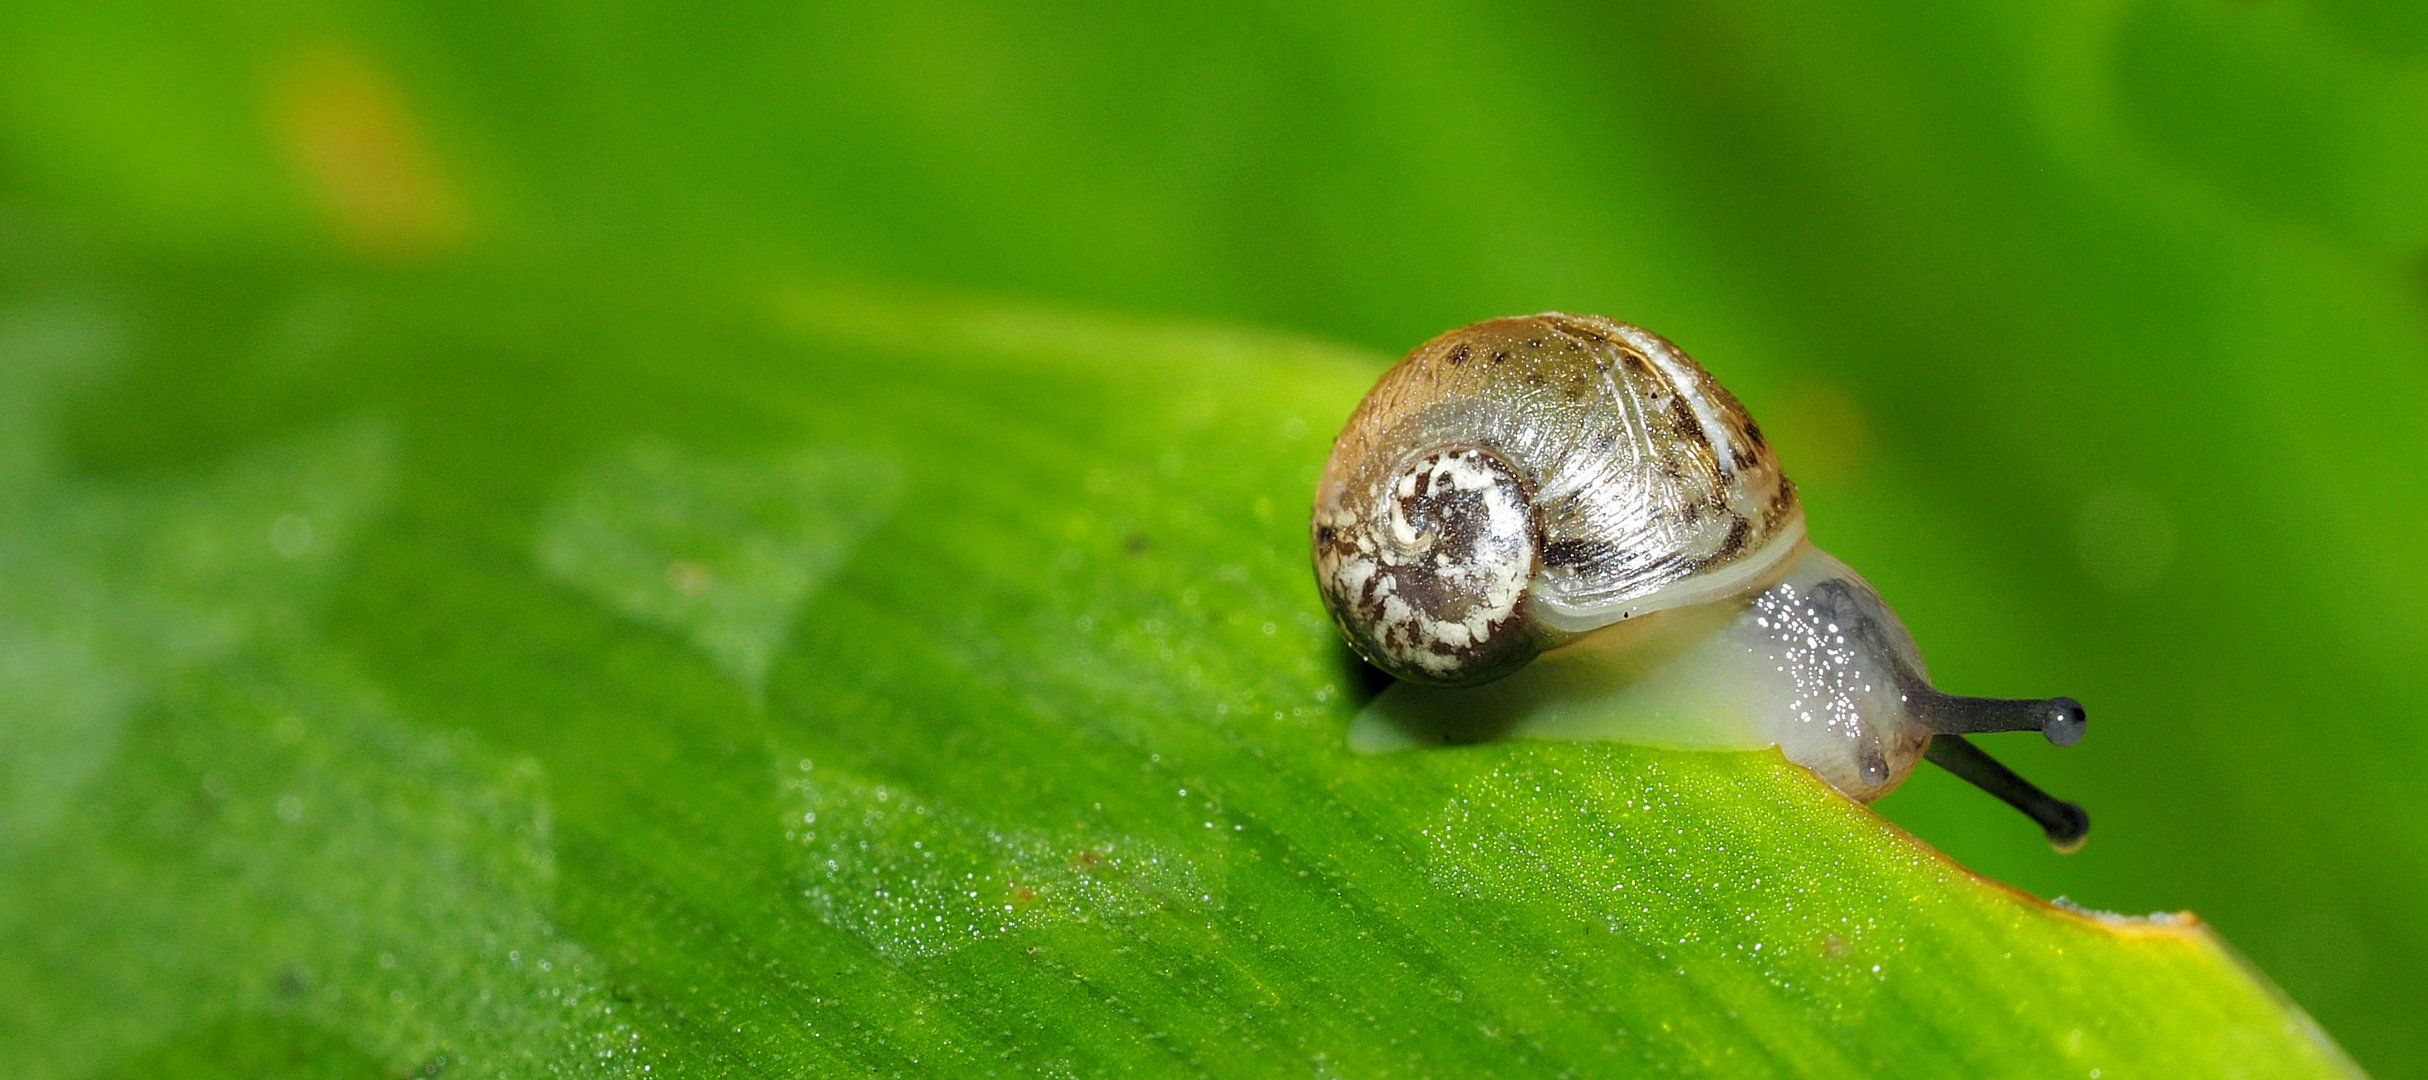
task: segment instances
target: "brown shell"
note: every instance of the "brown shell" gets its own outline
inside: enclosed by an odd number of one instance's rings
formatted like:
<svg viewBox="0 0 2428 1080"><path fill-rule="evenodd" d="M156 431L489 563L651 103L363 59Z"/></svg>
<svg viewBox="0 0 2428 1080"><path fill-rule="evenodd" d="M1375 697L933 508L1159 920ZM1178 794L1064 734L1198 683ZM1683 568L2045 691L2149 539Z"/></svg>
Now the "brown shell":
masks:
<svg viewBox="0 0 2428 1080"><path fill-rule="evenodd" d="M1489 680L1575 633L1666 607L1704 601L1786 558L1801 542L1802 521L1793 486L1740 403L1673 344L1647 331L1603 317L1551 313L1487 321L1452 331L1417 348L1383 376L1349 419L1323 472L1313 512L1314 556L1319 583L1336 622L1363 655L1397 676L1428 682L1461 683ZM1529 522L1517 535L1489 511L1507 498L1521 499Z"/></svg>

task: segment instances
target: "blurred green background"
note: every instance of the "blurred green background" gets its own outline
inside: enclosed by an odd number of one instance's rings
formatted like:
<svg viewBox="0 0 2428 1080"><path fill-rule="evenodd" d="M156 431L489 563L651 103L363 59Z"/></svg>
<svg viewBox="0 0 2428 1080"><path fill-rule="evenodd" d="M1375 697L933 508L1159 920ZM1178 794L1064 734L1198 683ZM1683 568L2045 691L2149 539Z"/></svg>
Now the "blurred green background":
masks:
<svg viewBox="0 0 2428 1080"><path fill-rule="evenodd" d="M513 308L517 289L603 290L680 308L690 294L870 289L1273 329L1394 354L1451 325L1547 308L1609 313L1670 335L1721 376L1763 422L1803 490L1816 540L1867 574L1916 631L1943 687L1978 693L2073 693L2091 706L2094 734L2076 749L2003 745L2017 768L2094 811L2088 848L2057 857L2004 809L1928 771L1878 809L1985 875L2100 909L2197 911L2376 1073L2428 1071L2427 735L2413 706L2428 657L2428 421L2428 5L2339 0L2099 0L2046 4L1619 4L1591 14L1555 6L792 4L3 2L0 36L0 300L53 296L61 282L123 280L161 310L146 350L215 341L156 396L238 425L268 406L213 398L238 322L331 280L423 291L460 270L465 302ZM102 472L172 456L136 432L73 453Z"/></svg>

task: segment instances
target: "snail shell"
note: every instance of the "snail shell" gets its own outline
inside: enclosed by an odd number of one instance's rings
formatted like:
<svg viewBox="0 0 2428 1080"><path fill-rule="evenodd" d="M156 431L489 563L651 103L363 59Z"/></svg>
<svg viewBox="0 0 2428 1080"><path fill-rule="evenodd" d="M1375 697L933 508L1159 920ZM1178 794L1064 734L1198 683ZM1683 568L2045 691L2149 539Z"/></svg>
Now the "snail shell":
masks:
<svg viewBox="0 0 2428 1080"><path fill-rule="evenodd" d="M1794 488L1744 407L1702 368L1658 334L1605 318L1553 313L1479 323L1434 338L1385 375L1350 418L1321 477L1313 517L1315 569L1332 616L1361 655L1401 679L1447 686L1489 681L1578 634L1639 615L1726 596L1782 569L1804 529Z"/></svg>
<svg viewBox="0 0 2428 1080"><path fill-rule="evenodd" d="M1361 712L1350 742L1365 751L1516 735L1617 740L1689 748L1776 747L1848 796L1868 803L1896 786L1921 759L1934 761L2025 811L2061 849L2079 843L2088 825L2081 807L2052 798L1974 748L1963 735L2036 729L2063 746L2084 734L2084 710L2070 698L2004 699L1946 695L1931 684L1920 651L1894 613L1856 572L1809 544L1795 490L1746 410L1701 367L1661 336L1606 318L1551 313L1477 323L1426 342L1386 374L1350 417L1320 478L1312 521L1313 561L1324 601L1351 647L1401 681Z"/></svg>

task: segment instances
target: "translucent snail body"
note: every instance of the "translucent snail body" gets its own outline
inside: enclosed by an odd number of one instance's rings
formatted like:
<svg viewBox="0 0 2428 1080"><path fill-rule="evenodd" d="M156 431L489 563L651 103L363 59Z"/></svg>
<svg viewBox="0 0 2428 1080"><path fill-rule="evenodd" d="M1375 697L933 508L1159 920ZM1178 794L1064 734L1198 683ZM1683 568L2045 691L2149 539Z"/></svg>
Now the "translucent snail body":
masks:
<svg viewBox="0 0 2428 1080"><path fill-rule="evenodd" d="M1868 802L1891 790L1926 756L2029 813L2061 848L2078 844L2088 826L2081 808L2047 796L1970 745L1963 734L2036 729L2063 746L2083 734L2083 710L2070 699L1974 699L1936 691L1911 636L1874 590L1848 567L1809 544L1794 488L1745 409L1689 357L1658 335L1606 319L1553 313L1479 323L1429 341L1386 374L1349 420L1321 477L1311 529L1317 580L1336 623L1359 654L1401 679L1361 715L1351 740L1365 750L1506 736L1616 739L1662 746L1728 748L1774 745L1847 795Z"/></svg>

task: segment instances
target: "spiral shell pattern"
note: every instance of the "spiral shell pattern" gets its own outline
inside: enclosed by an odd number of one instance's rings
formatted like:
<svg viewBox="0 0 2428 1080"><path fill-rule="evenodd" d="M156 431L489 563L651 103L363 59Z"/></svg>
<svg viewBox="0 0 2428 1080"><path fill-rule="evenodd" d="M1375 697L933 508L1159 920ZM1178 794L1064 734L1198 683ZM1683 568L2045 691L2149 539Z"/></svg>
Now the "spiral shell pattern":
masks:
<svg viewBox="0 0 2428 1080"><path fill-rule="evenodd" d="M1430 684L1489 681L1574 635L1636 615L1734 594L1779 568L1801 547L1802 519L1793 488L1754 422L1731 394L1673 344L1640 328L1598 317L1553 313L1488 321L1447 333L1419 347L1382 377L1344 426L1322 475L1313 514L1314 566L1327 606L1354 648L1393 675Z"/></svg>

